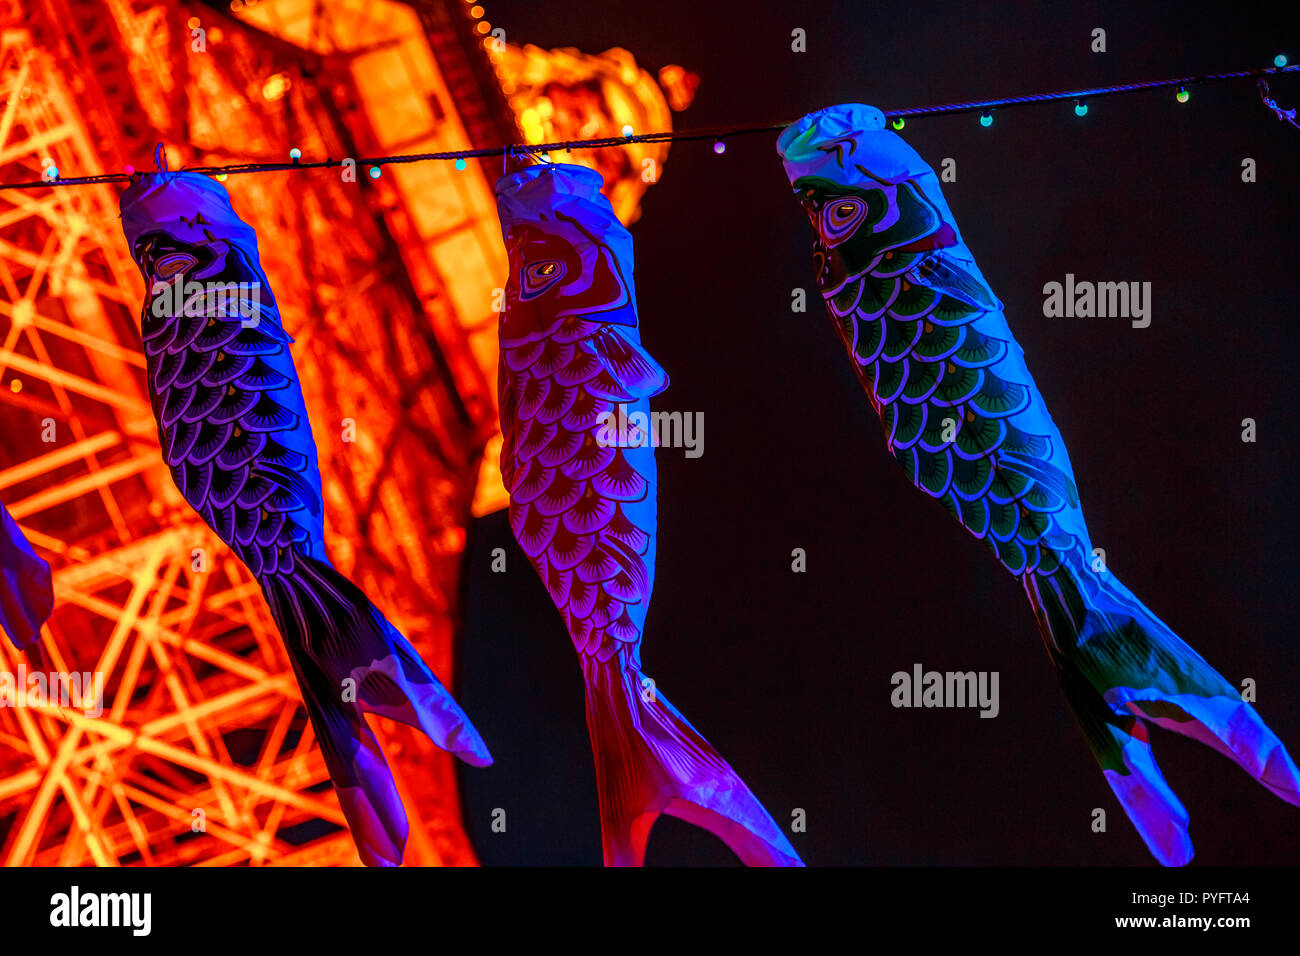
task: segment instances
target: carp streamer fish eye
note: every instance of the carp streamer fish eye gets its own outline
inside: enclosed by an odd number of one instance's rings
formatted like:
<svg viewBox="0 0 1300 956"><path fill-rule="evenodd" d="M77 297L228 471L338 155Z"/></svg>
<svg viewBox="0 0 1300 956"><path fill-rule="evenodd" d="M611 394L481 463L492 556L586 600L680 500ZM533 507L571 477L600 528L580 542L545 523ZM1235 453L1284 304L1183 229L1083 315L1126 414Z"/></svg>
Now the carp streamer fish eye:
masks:
<svg viewBox="0 0 1300 956"><path fill-rule="evenodd" d="M152 271L157 278L168 278L197 264L197 258L185 253L177 253L165 256L155 262Z"/></svg>
<svg viewBox="0 0 1300 956"><path fill-rule="evenodd" d="M826 240L830 243L836 243L851 235L865 217L867 212L867 205L861 199L851 198L834 202L827 206L823 214L823 230Z"/></svg>
<svg viewBox="0 0 1300 956"><path fill-rule="evenodd" d="M521 295L530 298L543 294L564 276L565 272L563 264L557 260L549 260L528 265L521 271L522 283Z"/></svg>

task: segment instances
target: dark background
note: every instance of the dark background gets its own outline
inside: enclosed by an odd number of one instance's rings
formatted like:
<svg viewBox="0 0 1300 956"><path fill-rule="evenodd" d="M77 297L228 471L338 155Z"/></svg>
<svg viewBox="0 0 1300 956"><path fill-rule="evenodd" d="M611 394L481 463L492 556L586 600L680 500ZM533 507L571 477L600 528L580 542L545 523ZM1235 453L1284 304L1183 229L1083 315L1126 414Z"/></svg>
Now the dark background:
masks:
<svg viewBox="0 0 1300 956"><path fill-rule="evenodd" d="M659 562L643 654L644 670L742 775L780 824L805 808L808 832L790 837L809 865L1155 864L1106 785L1060 692L1020 585L935 503L913 489L887 453L878 423L814 294L808 225L790 192L770 134L735 138L720 158L707 143L677 143L634 231L643 340L673 378L655 408L705 413L704 457L659 452ZM1193 87L1185 105L1169 89L1095 100L1081 119L1068 102L1007 109L986 130L973 114L910 120L903 134L933 166L955 157L958 180L943 187L965 238L999 297L1071 453L1095 545L1105 548L1110 569L1232 682L1255 678L1262 717L1300 756L1300 667L1296 647L1296 224L1299 130L1277 122L1248 80ZM790 121L813 109L846 101L898 108L1270 65L1278 51L1300 60L1300 44L1271 17L1244 4L735 3L490 0L486 16L514 42L598 52L625 45L648 71L675 62L701 74L702 86L678 127ZM559 617L499 513L471 529L457 694L495 753L494 769L462 773L469 831L484 864L600 864L598 812L579 670ZM1189 811L1198 865L1294 864L1300 843L1300 815L1209 748L1154 730L1156 759ZM928 669L1000 671L1001 714L990 721L973 710L893 710L889 675L919 662ZM1042 285L1070 273L1091 281L1152 281L1153 320L1144 330L1123 319L1042 317ZM706 832L664 817L650 838L650 864L736 864L726 847ZM1300 103L1300 78L1273 80L1282 106ZM508 549L508 574L489 573L492 548ZM809 290L808 313L791 314L792 288ZM1090 31L1106 28L1109 53L1090 53ZM808 573L790 572L793 547L807 549ZM1092 808L1107 810L1108 832L1090 832ZM1258 443L1241 442L1241 420L1257 419ZM1256 159L1258 182L1241 183L1242 158ZM790 52L793 28L807 30L807 53ZM507 833L491 832L492 808L507 810Z"/></svg>

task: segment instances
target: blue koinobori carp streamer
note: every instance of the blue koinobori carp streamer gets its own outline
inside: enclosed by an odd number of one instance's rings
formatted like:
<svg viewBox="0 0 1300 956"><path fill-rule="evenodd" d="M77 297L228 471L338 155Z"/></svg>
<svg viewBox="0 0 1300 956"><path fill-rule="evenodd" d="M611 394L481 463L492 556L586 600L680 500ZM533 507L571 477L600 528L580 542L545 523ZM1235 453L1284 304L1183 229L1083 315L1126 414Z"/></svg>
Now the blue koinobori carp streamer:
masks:
<svg viewBox="0 0 1300 956"><path fill-rule="evenodd" d="M1064 690L1112 789L1154 856L1165 865L1183 865L1193 856L1186 811L1161 775L1150 748L1148 724L1175 731L1221 751L1284 800L1300 805L1300 774L1284 747L1239 692L1153 614L1113 574L1090 567L1093 552L1067 452L994 295L961 237L934 172L899 136L886 129L882 112L866 105L843 105L810 114L783 131L776 144L795 192L815 228L814 256L819 288L864 389L881 418L889 449L916 486L939 501L975 536L989 543L1001 564L1021 578Z"/></svg>
<svg viewBox="0 0 1300 956"><path fill-rule="evenodd" d="M16 522L0 503L0 625L17 650L23 650L37 638L53 607L53 594L51 570L47 562L35 553Z"/></svg>
<svg viewBox="0 0 1300 956"><path fill-rule="evenodd" d="M205 176L180 171L141 175L121 196L122 229L148 288L141 320L149 390L164 459L181 494L257 578L288 651L312 725L360 856L367 865L397 865L401 861L408 829L405 812L383 754L363 715L376 713L421 729L435 743L476 767L491 764L489 751L464 713L417 653L362 592L332 566L325 552L321 487L316 450L286 334L260 263L255 232L235 214L224 186Z"/></svg>
<svg viewBox="0 0 1300 956"><path fill-rule="evenodd" d="M586 715L594 755L605 865L641 865L652 822L663 812L712 831L749 865L803 865L785 836L740 777L640 671L640 645L654 578L656 545L656 476L654 450L646 433L613 424L649 414L649 399L667 387L668 376L641 345L634 291L632 240L601 193L602 176L586 167L535 165L503 176L495 188L510 270L500 324L499 408L503 435L500 472L511 499L508 521L559 610L580 658L586 689Z"/></svg>

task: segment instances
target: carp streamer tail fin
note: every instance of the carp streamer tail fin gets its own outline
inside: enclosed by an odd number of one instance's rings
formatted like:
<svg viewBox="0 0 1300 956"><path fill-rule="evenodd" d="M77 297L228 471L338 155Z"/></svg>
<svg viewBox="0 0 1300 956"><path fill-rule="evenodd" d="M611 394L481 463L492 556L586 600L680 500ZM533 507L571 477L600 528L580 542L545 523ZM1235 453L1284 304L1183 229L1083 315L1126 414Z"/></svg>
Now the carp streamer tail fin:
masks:
<svg viewBox="0 0 1300 956"><path fill-rule="evenodd" d="M42 627L51 615L54 601L50 566L37 555L8 511L0 503L0 627L19 651L31 645L41 649L38 640Z"/></svg>
<svg viewBox="0 0 1300 956"><path fill-rule="evenodd" d="M493 762L486 746L464 712L407 641L356 586L326 562L297 553L294 573L266 577L262 583L267 602L288 650L308 714L341 805L363 863L373 866L395 866L401 863L408 829L405 812L379 744L363 717L370 712L419 728L437 745L476 767Z"/></svg>
<svg viewBox="0 0 1300 956"><path fill-rule="evenodd" d="M1188 831L1189 815L1165 780L1152 753L1150 729L1153 725L1189 737L1222 753L1282 799L1300 806L1300 773L1282 743L1239 692L1108 572L1101 578L1065 565L1049 576L1027 575L1024 582L1062 685L1110 787L1155 858L1165 866L1182 866L1194 853Z"/></svg>
<svg viewBox="0 0 1300 956"><path fill-rule="evenodd" d="M726 843L747 866L803 866L802 861L774 820L732 768L638 670L620 665L617 658L604 663L584 656L587 719L595 761L605 866L641 866L652 824L664 812L710 831Z"/></svg>

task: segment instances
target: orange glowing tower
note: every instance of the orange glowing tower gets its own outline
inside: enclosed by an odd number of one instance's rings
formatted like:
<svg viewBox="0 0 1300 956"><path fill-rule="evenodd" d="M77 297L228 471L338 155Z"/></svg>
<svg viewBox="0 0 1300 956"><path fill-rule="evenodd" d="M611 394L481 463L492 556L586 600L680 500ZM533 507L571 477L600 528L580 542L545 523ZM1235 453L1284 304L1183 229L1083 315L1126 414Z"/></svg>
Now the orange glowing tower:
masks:
<svg viewBox="0 0 1300 956"><path fill-rule="evenodd" d="M103 712L0 707L0 860L7 865L351 865L358 861L257 584L180 498L163 466L145 388L137 318L144 289L121 237L114 186L0 191L0 497L54 571L57 604L43 640L56 668L103 674ZM239 0L217 4L138 0L0 0L0 183L37 179L52 165L67 176L146 165L160 141L172 166L284 160L293 146L312 159L451 150L672 126L664 90L621 49L597 56L508 45L495 36L481 6L453 0ZM460 563L469 519L505 505L496 465L494 290L503 284L505 263L491 188L499 169L471 160L463 170L441 161L388 167L378 179L323 170L230 177L234 206L255 228L295 356L321 457L330 551L340 569L373 596L452 690ZM409 864L472 864L450 759L414 730L372 718L409 811ZM630 222L666 159L666 144L595 157L620 216ZM663 84L679 109L690 76L673 66ZM0 670L15 671L22 661L0 640Z"/></svg>

